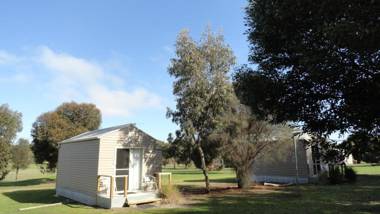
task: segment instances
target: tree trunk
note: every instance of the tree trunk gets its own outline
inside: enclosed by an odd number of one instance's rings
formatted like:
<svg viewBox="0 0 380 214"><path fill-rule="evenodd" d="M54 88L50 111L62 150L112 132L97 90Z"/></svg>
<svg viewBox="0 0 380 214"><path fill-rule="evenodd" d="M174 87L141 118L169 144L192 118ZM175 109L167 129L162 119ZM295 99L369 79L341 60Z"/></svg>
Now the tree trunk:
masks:
<svg viewBox="0 0 380 214"><path fill-rule="evenodd" d="M237 169L236 172L238 188L245 189L249 189L251 186L251 175L250 170L244 169Z"/></svg>
<svg viewBox="0 0 380 214"><path fill-rule="evenodd" d="M173 166L175 170L176 168L176 162L177 161L173 160Z"/></svg>
<svg viewBox="0 0 380 214"><path fill-rule="evenodd" d="M16 171L16 178L15 178L17 182L18 178L19 168L17 166Z"/></svg>
<svg viewBox="0 0 380 214"><path fill-rule="evenodd" d="M208 170L205 162L205 158L203 150L200 144L198 142L197 147L201 160L201 165L205 180L206 190L207 193L211 192L210 191L210 184L208 174Z"/></svg>

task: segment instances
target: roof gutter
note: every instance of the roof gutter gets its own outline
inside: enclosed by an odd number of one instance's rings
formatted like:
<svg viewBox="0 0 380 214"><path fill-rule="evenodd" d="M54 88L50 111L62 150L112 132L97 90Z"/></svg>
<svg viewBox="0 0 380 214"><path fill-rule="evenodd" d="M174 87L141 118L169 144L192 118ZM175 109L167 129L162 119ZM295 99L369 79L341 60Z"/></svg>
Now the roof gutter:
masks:
<svg viewBox="0 0 380 214"><path fill-rule="evenodd" d="M65 140L57 143L60 144L75 143L86 141L91 140L96 140L101 138L98 137L90 137L92 138L88 138L73 140Z"/></svg>

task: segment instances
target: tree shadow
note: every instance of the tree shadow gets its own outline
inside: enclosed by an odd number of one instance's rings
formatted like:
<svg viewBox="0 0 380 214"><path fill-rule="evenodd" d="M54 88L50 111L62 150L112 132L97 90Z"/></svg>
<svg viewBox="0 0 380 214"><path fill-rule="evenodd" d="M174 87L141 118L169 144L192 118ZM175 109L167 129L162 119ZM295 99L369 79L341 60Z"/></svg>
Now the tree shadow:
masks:
<svg viewBox="0 0 380 214"><path fill-rule="evenodd" d="M56 197L55 194L55 190L53 189L41 189L37 190L24 190L9 192L5 192L2 194L17 202L22 203L29 203L46 204L53 203L64 202L65 199L61 197Z"/></svg>
<svg viewBox="0 0 380 214"><path fill-rule="evenodd" d="M236 179L234 178L221 178L219 179L210 179L210 182L213 183L236 183ZM191 180L182 180L185 182L204 182L204 179L193 179Z"/></svg>
<svg viewBox="0 0 380 214"><path fill-rule="evenodd" d="M219 194L212 191L212 194L205 194L196 196L193 192L191 193L195 199L195 203L190 205L188 209L176 210L172 213L268 213L380 213L380 175L359 175L357 183L348 183L336 185L312 185L314 184L291 186L268 190L263 190L255 189L246 192L235 189L231 191L223 191ZM190 191L196 192L196 188Z"/></svg>
<svg viewBox="0 0 380 214"><path fill-rule="evenodd" d="M73 208L88 209L92 209L96 207L85 205L67 198L55 196L55 190L53 189L40 189L38 190L23 190L10 192L6 192L2 193L2 194L19 203L32 204L47 204L58 203L60 202L66 206ZM97 207L95 208L102 209L102 208Z"/></svg>
<svg viewBox="0 0 380 214"><path fill-rule="evenodd" d="M37 185L46 183L50 183L55 181L55 179L47 178L40 178L36 179L32 179L17 181L4 181L0 182L0 187L18 186L24 186Z"/></svg>

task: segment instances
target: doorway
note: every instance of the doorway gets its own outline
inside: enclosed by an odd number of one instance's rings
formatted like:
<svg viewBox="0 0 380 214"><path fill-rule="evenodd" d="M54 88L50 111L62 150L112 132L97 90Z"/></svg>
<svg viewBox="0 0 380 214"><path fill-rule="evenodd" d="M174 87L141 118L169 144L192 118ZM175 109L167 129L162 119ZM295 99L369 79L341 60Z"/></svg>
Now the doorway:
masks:
<svg viewBox="0 0 380 214"><path fill-rule="evenodd" d="M116 192L121 194L124 190L124 179L125 175L128 175L128 192L138 191L141 187L142 157L142 149L138 148L118 148L116 154L116 170L115 174L116 184Z"/></svg>

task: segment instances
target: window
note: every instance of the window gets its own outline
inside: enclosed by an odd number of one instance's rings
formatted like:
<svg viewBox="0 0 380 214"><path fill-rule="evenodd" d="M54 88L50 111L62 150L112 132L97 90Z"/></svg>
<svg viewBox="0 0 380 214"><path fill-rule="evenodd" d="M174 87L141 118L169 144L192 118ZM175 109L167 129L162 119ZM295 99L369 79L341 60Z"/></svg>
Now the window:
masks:
<svg viewBox="0 0 380 214"><path fill-rule="evenodd" d="M117 149L116 162L116 179L115 177L116 185L116 190L119 191L124 191L124 177L125 175L129 175L129 158L130 154L129 149Z"/></svg>
<svg viewBox="0 0 380 214"><path fill-rule="evenodd" d="M117 159L116 168L119 169L128 169L129 167L129 149L117 149Z"/></svg>
<svg viewBox="0 0 380 214"><path fill-rule="evenodd" d="M125 184L124 181L125 183L124 179L125 179L123 175L123 177L119 177L117 175L115 179L116 181L116 190L119 191L124 191L124 186Z"/></svg>

